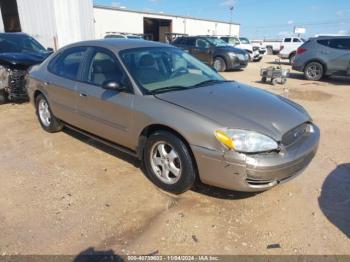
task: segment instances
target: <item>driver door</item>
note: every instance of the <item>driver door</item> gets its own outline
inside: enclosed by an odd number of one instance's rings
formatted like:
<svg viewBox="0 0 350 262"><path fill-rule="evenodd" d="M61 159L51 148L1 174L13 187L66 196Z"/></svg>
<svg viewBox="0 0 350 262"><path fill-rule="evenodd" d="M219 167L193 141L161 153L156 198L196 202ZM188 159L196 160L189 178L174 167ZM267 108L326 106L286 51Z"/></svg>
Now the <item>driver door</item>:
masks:
<svg viewBox="0 0 350 262"><path fill-rule="evenodd" d="M79 127L89 132L124 146L128 146L127 144L129 133L131 126L132 112L134 96L132 89L130 88L129 92L119 92L112 90L106 90L101 87L105 81L114 81L131 87L127 77L114 54L109 50L102 48L90 48L89 55L83 74L83 82L77 83L77 90L79 95L77 108L81 121Z"/></svg>

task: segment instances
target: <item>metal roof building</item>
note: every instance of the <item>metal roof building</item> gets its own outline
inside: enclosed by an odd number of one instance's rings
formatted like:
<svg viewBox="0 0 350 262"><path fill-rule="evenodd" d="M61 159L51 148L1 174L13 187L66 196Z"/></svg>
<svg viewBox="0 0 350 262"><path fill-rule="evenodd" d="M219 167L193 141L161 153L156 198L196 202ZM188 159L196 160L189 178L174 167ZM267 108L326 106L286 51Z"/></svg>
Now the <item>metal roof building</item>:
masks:
<svg viewBox="0 0 350 262"><path fill-rule="evenodd" d="M231 24L227 22L207 19L203 19L186 16L180 16L161 13L138 11L114 7L94 5L95 30L97 38L103 38L107 32L124 32L137 34L152 35L152 40L159 41L165 41L164 36L165 33L177 33L193 35L230 35L239 35L240 25L236 23Z"/></svg>
<svg viewBox="0 0 350 262"><path fill-rule="evenodd" d="M99 38L103 38L107 32L121 32L148 35L151 40L164 42L166 33L180 33L192 35L227 35L231 33L233 35L239 35L240 25L235 23L231 24L227 22L183 16L170 15L161 13L144 12L112 7L102 6L93 6L93 0L0 0L1 15L0 16L0 32L24 32L34 37L45 46L57 49L68 44L79 41Z"/></svg>

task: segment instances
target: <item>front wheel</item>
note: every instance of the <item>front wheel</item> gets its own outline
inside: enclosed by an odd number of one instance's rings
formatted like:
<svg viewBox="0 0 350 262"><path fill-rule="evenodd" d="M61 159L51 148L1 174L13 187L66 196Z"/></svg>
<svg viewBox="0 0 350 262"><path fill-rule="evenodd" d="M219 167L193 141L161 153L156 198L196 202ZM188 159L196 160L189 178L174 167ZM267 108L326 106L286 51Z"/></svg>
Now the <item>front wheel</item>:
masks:
<svg viewBox="0 0 350 262"><path fill-rule="evenodd" d="M220 57L216 57L214 60L214 67L216 71L221 72L225 72L227 68L227 67L226 63L224 59Z"/></svg>
<svg viewBox="0 0 350 262"><path fill-rule="evenodd" d="M193 185L196 179L196 170L189 150L183 141L175 135L169 132L163 131L157 131L148 138L144 152L143 158L143 162L147 176L153 183L162 189L171 193L180 194L190 189Z"/></svg>
<svg viewBox="0 0 350 262"><path fill-rule="evenodd" d="M307 64L304 70L304 75L307 80L317 81L321 79L323 77L324 73L324 69L322 64L318 62L311 62Z"/></svg>
<svg viewBox="0 0 350 262"><path fill-rule="evenodd" d="M53 114L51 110L48 102L46 98L42 95L38 95L36 99L36 113L38 118L41 125L44 130L50 133L53 133L61 131L63 127L63 125L60 120L56 118Z"/></svg>

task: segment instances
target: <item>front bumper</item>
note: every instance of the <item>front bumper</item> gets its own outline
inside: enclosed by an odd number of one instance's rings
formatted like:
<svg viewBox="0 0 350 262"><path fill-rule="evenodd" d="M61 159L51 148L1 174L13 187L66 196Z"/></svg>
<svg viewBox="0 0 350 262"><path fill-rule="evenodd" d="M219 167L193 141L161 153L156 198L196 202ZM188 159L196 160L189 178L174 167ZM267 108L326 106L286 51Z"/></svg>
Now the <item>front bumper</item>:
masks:
<svg viewBox="0 0 350 262"><path fill-rule="evenodd" d="M247 67L249 61L248 56L245 58L232 57L229 62L228 69L231 70L241 69Z"/></svg>
<svg viewBox="0 0 350 262"><path fill-rule="evenodd" d="M233 151L219 152L196 146L191 146L196 159L199 171L200 178L203 183L227 189L239 191L252 192L263 191L271 188L279 184L290 180L302 172L308 165L316 154L320 137L320 130L314 125L314 132L306 134L295 143L278 152L274 152L261 154L243 154Z"/></svg>

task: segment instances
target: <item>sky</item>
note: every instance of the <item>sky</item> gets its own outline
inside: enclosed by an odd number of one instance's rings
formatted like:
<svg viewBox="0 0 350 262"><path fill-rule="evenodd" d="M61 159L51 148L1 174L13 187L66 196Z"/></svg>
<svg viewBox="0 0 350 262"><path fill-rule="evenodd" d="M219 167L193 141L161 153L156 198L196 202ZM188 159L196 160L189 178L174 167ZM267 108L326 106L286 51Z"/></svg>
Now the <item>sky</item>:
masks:
<svg viewBox="0 0 350 262"><path fill-rule="evenodd" d="M319 34L346 34L350 35L350 0L94 0L95 4L114 6L134 10L154 12L163 12L167 14L171 14L188 16L225 21L230 22L230 7L234 6L232 22L241 23L241 31L240 35L248 37L252 39L275 38L279 38L291 35L295 26L302 26L306 28L305 38Z"/></svg>

